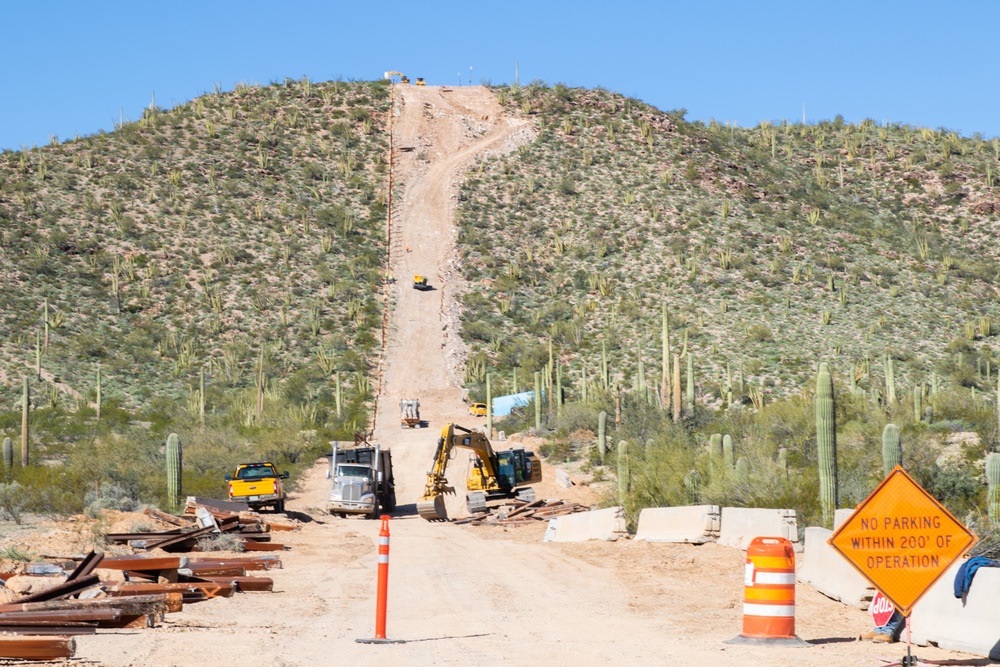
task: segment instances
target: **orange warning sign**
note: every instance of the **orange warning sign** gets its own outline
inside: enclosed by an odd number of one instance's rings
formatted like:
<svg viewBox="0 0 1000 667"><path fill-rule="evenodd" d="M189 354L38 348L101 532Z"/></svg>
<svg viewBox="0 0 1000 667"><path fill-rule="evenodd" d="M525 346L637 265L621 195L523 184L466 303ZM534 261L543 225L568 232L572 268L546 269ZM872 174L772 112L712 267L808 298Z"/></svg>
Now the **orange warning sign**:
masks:
<svg viewBox="0 0 1000 667"><path fill-rule="evenodd" d="M833 533L827 542L836 550L904 615L908 615L914 604L944 573L959 558L976 543L977 538L901 468L897 466L857 508L850 518Z"/></svg>

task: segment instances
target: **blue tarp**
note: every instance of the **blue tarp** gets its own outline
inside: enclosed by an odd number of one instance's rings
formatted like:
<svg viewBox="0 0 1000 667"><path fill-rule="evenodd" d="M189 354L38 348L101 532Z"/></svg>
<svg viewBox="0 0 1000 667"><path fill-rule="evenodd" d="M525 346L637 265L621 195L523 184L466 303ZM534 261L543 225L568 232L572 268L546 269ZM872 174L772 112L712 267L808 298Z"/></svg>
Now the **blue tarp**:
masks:
<svg viewBox="0 0 1000 667"><path fill-rule="evenodd" d="M509 395L495 397L492 402L492 410L494 418L509 415L515 407L520 407L528 405L533 400L534 392L532 391Z"/></svg>

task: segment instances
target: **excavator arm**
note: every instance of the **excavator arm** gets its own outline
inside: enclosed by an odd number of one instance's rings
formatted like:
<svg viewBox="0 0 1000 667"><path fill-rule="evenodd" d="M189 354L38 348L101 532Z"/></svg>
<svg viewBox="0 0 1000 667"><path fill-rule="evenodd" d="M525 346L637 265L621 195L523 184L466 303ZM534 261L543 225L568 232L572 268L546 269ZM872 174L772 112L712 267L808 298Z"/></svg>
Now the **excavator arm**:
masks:
<svg viewBox="0 0 1000 667"><path fill-rule="evenodd" d="M445 474L446 466L455 447L471 450L477 455L481 463L484 475L490 478L496 478L498 466L497 456L484 434L453 424L448 424L443 427L435 452L432 469L428 473L424 493L417 503L418 514L425 519L442 521L448 519L444 503L444 495L455 493L454 488L449 486Z"/></svg>

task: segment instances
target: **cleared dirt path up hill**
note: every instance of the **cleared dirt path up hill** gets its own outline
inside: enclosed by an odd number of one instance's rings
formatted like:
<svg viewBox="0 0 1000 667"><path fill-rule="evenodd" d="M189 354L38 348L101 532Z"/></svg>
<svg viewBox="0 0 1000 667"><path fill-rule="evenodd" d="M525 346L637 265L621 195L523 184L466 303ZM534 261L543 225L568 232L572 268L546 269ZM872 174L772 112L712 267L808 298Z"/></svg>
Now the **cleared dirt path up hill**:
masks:
<svg viewBox="0 0 1000 667"><path fill-rule="evenodd" d="M288 508L314 517L297 533L280 535L293 549L283 554L286 569L273 571L276 593L244 595L192 605L157 629L79 638L78 656L107 665L390 665L399 666L499 664L527 665L877 665L879 656L897 659L905 651L851 640L868 626L865 613L837 604L801 585L798 592L798 632L818 645L805 649L732 646L722 643L740 633L744 553L723 547L634 543L544 544L542 525L512 529L477 528L425 522L414 513L441 425L451 421L470 426L459 376L463 355L454 296L460 284L455 262L453 207L463 170L481 156L512 150L535 135L529 124L505 116L490 91L481 87L440 88L401 87L402 106L395 120L400 194L391 257L396 283L376 438L393 449L400 511L392 521L388 636L403 643L384 645L359 644L354 640L374 635L377 521L331 518L321 512L327 488L322 461L309 472ZM418 397L428 429L400 431L398 400ZM461 452L450 466L449 479L460 487L467 470ZM427 275L436 291L417 292L409 284L414 273ZM540 496L577 498L547 483L542 485ZM959 654L921 648L921 658L956 658ZM453 517L462 511L461 491L448 507Z"/></svg>

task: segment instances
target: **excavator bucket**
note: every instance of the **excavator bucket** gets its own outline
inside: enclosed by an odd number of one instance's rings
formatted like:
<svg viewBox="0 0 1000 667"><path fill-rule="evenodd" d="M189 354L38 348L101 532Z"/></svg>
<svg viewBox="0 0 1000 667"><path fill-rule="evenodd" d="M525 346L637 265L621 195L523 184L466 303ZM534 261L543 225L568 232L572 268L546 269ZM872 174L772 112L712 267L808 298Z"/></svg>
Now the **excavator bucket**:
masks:
<svg viewBox="0 0 1000 667"><path fill-rule="evenodd" d="M417 503L417 509L419 516L428 521L448 521L447 511L443 494L422 496Z"/></svg>

